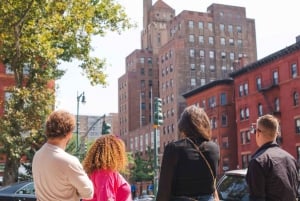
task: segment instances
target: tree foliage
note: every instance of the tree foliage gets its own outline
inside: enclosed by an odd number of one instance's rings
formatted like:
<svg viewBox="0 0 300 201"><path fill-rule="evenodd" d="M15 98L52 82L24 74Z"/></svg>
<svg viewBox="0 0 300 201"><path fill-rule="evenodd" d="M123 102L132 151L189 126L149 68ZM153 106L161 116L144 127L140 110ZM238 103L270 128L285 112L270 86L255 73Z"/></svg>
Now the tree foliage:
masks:
<svg viewBox="0 0 300 201"><path fill-rule="evenodd" d="M154 161L153 152L152 152L149 147L147 151L145 157L140 157L142 156L138 153L135 154L134 161L134 165L131 169L131 176L130 180L133 182L148 181L152 181L154 177Z"/></svg>
<svg viewBox="0 0 300 201"><path fill-rule="evenodd" d="M7 72L11 72L11 77L14 81L14 85L3 89L10 94L8 102L1 102L0 106L5 107L4 113L0 120L0 141L2 145L0 151L6 155L4 178L4 185L17 181L17 171L20 164L20 158L29 150L37 150L45 140L43 136L43 126L46 117L54 107L54 86L52 82L60 78L64 72L57 67L63 62L79 61L83 73L90 81L92 85L100 84L106 86L105 59L91 56L91 37L95 35L103 36L109 31L121 32L134 26L130 21L121 5L113 0L2 0L0 4L0 63L6 64ZM25 133L30 136L24 139L21 133Z"/></svg>

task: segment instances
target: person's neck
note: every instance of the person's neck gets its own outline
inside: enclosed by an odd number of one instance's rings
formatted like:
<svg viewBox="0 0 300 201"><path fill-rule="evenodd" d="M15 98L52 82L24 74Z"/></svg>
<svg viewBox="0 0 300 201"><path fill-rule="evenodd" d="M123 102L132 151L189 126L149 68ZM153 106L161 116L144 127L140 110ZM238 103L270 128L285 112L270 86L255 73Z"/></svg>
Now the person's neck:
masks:
<svg viewBox="0 0 300 201"><path fill-rule="evenodd" d="M52 138L54 139L48 139L47 142L49 144L57 146L63 149L64 151L66 148L66 146L67 144L64 139Z"/></svg>

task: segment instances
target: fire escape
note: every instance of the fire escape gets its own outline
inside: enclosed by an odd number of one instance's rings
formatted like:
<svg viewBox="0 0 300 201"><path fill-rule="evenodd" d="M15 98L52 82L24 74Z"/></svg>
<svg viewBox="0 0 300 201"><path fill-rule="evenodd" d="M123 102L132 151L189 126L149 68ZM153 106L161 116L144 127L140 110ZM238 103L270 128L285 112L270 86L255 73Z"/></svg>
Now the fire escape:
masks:
<svg viewBox="0 0 300 201"><path fill-rule="evenodd" d="M262 93L263 96L267 107L267 109L266 113L272 114L278 117L281 115L279 104L279 82L278 78L275 78L275 77L271 80L263 80L261 83L257 82L257 87L259 92Z"/></svg>
<svg viewBox="0 0 300 201"><path fill-rule="evenodd" d="M276 116L279 120L281 115L280 106L280 101L279 97L280 91L280 87L278 78L277 73L273 75L273 79L271 80L265 80L260 83L261 84L257 83L257 87L259 92L262 93L263 96L267 107L267 111L265 111L265 113L274 114L272 115ZM277 138L277 141L280 145L282 142L282 134L281 131L279 135Z"/></svg>

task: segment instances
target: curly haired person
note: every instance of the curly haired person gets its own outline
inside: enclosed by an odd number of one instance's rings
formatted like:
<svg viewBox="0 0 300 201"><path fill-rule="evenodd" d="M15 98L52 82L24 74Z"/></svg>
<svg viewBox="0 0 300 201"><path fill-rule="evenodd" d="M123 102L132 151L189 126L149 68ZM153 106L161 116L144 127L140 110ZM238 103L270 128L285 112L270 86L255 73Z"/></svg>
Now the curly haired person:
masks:
<svg viewBox="0 0 300 201"><path fill-rule="evenodd" d="M52 200L67 201L78 201L82 198L91 199L94 193L93 185L83 168L78 158L67 153L65 150L68 143L72 137L72 133L75 127L75 119L73 115L66 111L58 110L51 113L47 119L45 133L48 141L36 152L33 159L32 170L36 196L38 201L48 201Z"/></svg>
<svg viewBox="0 0 300 201"><path fill-rule="evenodd" d="M94 185L95 192L92 201L131 201L131 190L129 184L120 173L122 171L127 167L127 155L125 149L125 144L121 139L116 136L112 134L108 134L100 137L93 143L86 156L83 162L84 169L89 176L92 181Z"/></svg>

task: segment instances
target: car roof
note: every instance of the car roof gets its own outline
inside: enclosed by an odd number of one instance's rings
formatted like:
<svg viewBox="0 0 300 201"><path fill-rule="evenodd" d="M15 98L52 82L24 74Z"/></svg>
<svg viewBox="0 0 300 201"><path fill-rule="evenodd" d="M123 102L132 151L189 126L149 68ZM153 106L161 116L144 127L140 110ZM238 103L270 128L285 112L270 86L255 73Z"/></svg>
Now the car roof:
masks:
<svg viewBox="0 0 300 201"><path fill-rule="evenodd" d="M225 172L225 175L238 175L245 176L247 172L247 169L236 169L234 170L230 170Z"/></svg>
<svg viewBox="0 0 300 201"><path fill-rule="evenodd" d="M27 185L28 185L34 181L24 181L22 182L14 183L10 185L6 186L4 186L4 187L0 189L0 194L13 193L14 193L21 188Z"/></svg>

